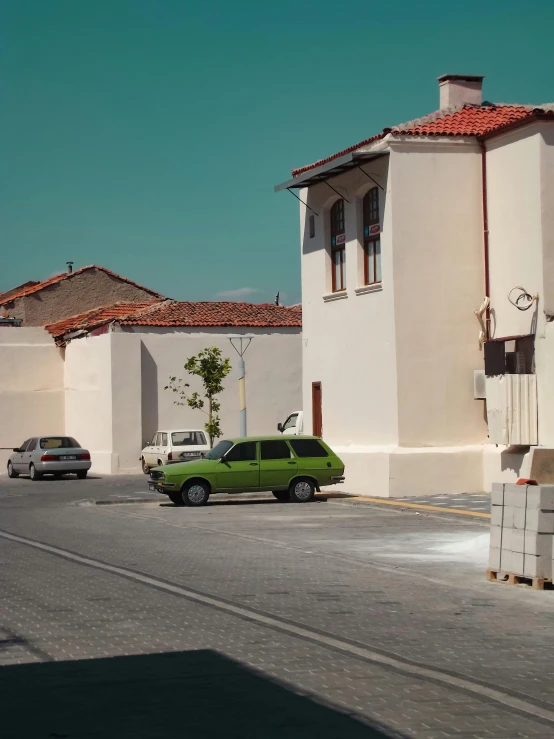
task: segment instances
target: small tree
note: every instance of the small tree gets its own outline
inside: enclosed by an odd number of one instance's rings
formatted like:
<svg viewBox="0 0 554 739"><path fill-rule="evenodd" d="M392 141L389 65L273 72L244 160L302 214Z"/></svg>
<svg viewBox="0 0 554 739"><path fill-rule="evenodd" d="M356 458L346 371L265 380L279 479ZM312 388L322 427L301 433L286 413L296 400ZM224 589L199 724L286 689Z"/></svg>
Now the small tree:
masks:
<svg viewBox="0 0 554 739"><path fill-rule="evenodd" d="M174 400L174 404L191 407L207 414L208 420L204 427L210 441L210 446L213 447L213 442L222 435L219 416L220 404L216 397L223 389L223 380L231 370L230 359L222 357L222 351L216 347L210 347L189 358L183 367L189 374L197 376L202 380L204 388L203 397L199 392L188 393L189 383L184 383L181 378L169 377L169 384L164 388L178 394L178 399ZM207 410L204 409L207 402Z"/></svg>

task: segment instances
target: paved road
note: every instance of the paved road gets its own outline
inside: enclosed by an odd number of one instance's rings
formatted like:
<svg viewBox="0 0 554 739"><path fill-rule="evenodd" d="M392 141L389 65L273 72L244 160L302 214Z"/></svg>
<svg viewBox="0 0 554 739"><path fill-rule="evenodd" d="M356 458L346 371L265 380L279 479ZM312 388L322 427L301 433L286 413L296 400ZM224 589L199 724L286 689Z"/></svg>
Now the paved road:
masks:
<svg viewBox="0 0 554 739"><path fill-rule="evenodd" d="M280 504L273 500L216 502L202 509L177 508L165 502L96 506L96 501L139 492L144 478L30 483L0 478L0 683L3 737L134 737L260 737L339 737L443 739L495 739L554 736L554 699L552 627L554 595L485 582L487 521L353 503L345 499L304 505Z"/></svg>
<svg viewBox="0 0 554 739"><path fill-rule="evenodd" d="M394 500L404 501L414 504L419 504L442 507L461 510L466 510L489 513L491 505L489 494L484 493L482 494L458 494L444 495L420 496L405 498L395 498Z"/></svg>

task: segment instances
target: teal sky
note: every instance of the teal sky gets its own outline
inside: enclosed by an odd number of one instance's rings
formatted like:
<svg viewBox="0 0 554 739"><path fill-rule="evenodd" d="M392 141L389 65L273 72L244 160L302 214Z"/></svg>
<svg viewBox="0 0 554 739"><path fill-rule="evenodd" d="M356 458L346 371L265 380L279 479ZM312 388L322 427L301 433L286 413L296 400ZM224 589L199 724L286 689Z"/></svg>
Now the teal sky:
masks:
<svg viewBox="0 0 554 739"><path fill-rule="evenodd" d="M67 259L77 267L96 262L178 300L208 300L229 295L256 302L272 300L279 289L289 303L300 300L298 202L288 193L273 194L273 185L289 178L290 169L337 151L388 126L423 115L439 107L437 77L445 73L486 74L484 98L492 101L538 103L554 100L554 3L549 0L466 0L462 3L353 0L277 0L271 3L247 0L0 0L0 224L1 244L0 291L30 279L42 279L64 270Z"/></svg>

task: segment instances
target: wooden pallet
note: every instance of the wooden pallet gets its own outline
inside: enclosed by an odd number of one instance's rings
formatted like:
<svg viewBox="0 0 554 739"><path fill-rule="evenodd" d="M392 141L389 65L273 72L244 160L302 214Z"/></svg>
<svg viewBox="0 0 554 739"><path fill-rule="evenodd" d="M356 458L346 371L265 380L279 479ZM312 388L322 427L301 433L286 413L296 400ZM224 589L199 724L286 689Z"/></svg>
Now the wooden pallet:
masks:
<svg viewBox="0 0 554 739"><path fill-rule="evenodd" d="M489 568L487 571L487 580L491 582L527 587L538 590L553 589L554 587L551 579L535 577L534 578L526 577L513 573L509 573Z"/></svg>

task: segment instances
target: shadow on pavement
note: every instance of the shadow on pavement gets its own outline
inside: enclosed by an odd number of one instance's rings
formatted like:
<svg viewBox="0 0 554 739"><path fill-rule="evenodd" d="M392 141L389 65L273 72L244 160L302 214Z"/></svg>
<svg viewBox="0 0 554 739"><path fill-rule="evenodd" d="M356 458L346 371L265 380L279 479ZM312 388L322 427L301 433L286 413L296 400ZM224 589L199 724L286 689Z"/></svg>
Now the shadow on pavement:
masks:
<svg viewBox="0 0 554 739"><path fill-rule="evenodd" d="M60 662L46 662L0 667L0 694L2 702L2 739L32 739L45 738L89 739L100 737L123 739L286 739L383 739L391 735L382 729L362 723L348 715L297 694L213 650L193 651Z"/></svg>

